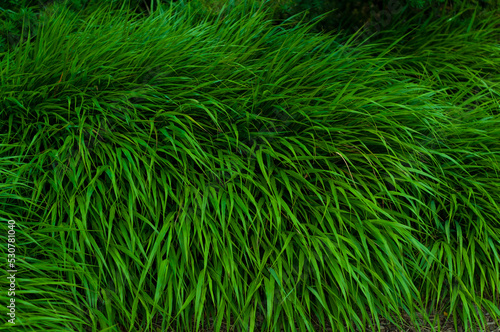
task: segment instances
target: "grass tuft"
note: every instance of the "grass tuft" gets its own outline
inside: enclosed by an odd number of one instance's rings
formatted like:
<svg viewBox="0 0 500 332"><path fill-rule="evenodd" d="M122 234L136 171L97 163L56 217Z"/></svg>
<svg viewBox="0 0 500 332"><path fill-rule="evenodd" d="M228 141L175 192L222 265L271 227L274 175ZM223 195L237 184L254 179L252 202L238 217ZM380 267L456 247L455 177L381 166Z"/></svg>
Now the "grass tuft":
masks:
<svg viewBox="0 0 500 332"><path fill-rule="evenodd" d="M84 20L62 8L46 16L36 38L7 54L0 63L0 215L17 221L16 235L18 280L17 322L27 330L64 331L197 331L209 329L312 331L330 327L335 331L381 327L382 319L401 327L409 322L420 328L441 324L433 313L444 313L469 330L486 325L486 315L499 319L500 255L500 178L499 27L493 15L480 20L438 19L415 30L411 21L371 42L361 43L356 36L311 33L312 24L272 25L268 10L243 4L216 17L192 5L161 7L147 18L124 12L119 15L101 9Z"/></svg>

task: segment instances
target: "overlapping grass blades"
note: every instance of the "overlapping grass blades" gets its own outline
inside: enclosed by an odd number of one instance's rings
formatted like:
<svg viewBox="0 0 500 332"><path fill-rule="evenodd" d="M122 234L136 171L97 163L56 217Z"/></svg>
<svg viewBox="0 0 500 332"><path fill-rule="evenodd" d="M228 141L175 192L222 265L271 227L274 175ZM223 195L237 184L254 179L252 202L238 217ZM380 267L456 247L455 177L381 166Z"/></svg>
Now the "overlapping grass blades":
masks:
<svg viewBox="0 0 500 332"><path fill-rule="evenodd" d="M305 23L288 30L271 24L265 12L243 6L236 11L208 19L194 9L163 9L146 18L97 12L85 22L70 18L64 10L47 19L35 42L28 43L2 60L0 67L1 215L18 223L19 272L18 323L28 329L114 331L194 330L213 322L215 330L232 325L238 330L254 330L262 319L263 330L314 330L327 325L338 331L377 325L382 317L401 325L404 312L417 324L431 324L428 311L444 309L467 325L484 322L484 315L476 306L498 317L499 276L500 129L498 93L499 31L492 18L473 22L465 29L447 29L445 19L424 25L411 40L399 33L365 46L342 36L310 34Z"/></svg>

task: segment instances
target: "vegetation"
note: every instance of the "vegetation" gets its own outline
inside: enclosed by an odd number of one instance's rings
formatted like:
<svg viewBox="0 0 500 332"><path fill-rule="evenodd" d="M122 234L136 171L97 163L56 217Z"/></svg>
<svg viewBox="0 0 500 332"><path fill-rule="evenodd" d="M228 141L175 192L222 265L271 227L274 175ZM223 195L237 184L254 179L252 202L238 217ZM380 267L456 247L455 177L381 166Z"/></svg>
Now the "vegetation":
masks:
<svg viewBox="0 0 500 332"><path fill-rule="evenodd" d="M492 319L500 319L500 111L500 51L497 13L431 17L423 11L407 21L400 21L371 42L357 34L313 33L314 25L295 16L278 25L272 23L272 9L244 2L218 15L208 14L199 6L180 3L161 7L146 16L128 11L119 15L103 7L88 14L85 20L62 5L40 13L36 40L22 33L20 46L3 53L0 63L0 209L2 242L6 244L7 220L15 220L17 261L16 326L20 331L195 331L203 329L252 331L321 331L328 326L337 331L380 327L382 318L402 327L407 323L440 331L440 314L471 331L486 326L486 312ZM8 289L8 280L1 278L0 289ZM6 292L0 292L1 303L9 301ZM5 322L0 331L13 328Z"/></svg>
<svg viewBox="0 0 500 332"><path fill-rule="evenodd" d="M104 3L109 10L114 10L128 8L141 15L149 15L158 6L171 4L184 5L191 3L202 7L211 13L218 14L223 7L230 8L241 2L250 2L262 5L271 12L271 16L277 23L294 17L298 18L302 16L297 14L306 12L305 16L306 20L311 21L320 14L324 19L313 27L314 31L330 31L345 30L349 32L354 32L382 16L384 21L389 20L382 28L386 28L389 23L412 17L419 11L423 10L426 16L430 15L429 11L444 11L454 14L467 8L499 9L500 0L359 0L351 1L329 0L233 0L229 1L221 0L109 0ZM22 34L26 37L30 30L32 39L36 37L38 29L38 19L43 11L49 10L54 4L63 4L72 12L78 12L83 17L94 12L103 2L96 0L8 0L0 5L0 58L2 52L12 51L19 43L27 41L20 39ZM367 31L366 36L370 34L374 31Z"/></svg>

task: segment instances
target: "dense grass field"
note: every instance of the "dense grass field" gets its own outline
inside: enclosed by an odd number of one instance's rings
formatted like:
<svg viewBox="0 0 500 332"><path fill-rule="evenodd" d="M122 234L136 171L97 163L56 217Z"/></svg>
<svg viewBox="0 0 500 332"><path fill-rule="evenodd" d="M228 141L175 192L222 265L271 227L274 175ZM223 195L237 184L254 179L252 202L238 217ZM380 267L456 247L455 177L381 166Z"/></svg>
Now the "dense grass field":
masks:
<svg viewBox="0 0 500 332"><path fill-rule="evenodd" d="M0 200L2 266L6 271L8 220L15 220L16 289L15 326L7 322L9 280L1 277L2 331L241 331L349 331L381 328L382 320L398 326L441 331L443 318L472 332L485 329L488 321L500 319L500 26L498 13L435 18L419 17L398 24L369 42L356 35L312 33L310 23L274 25L267 10L242 4L234 10L208 16L194 6L161 8L145 18L103 9L84 19L61 8L44 13L38 35L13 51L0 54Z"/></svg>

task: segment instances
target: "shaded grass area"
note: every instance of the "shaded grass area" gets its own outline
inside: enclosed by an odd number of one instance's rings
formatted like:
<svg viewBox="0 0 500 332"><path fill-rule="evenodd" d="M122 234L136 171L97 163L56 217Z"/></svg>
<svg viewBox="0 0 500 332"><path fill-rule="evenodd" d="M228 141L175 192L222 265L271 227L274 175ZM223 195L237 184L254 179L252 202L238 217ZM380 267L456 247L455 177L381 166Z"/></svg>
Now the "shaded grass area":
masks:
<svg viewBox="0 0 500 332"><path fill-rule="evenodd" d="M197 330L213 318L214 329L255 330L257 317L263 317L263 330L312 330L316 324L338 331L378 326L382 318L401 325L403 315L423 326L417 315L428 319L436 311L446 311L458 323L473 329L485 323L484 312L499 318L500 180L499 29L495 14L480 21L436 20L412 29L411 21L369 44L360 43L355 36L310 34L311 25L274 26L264 11L242 5L236 11L208 18L193 7L163 9L145 18L99 11L84 21L64 10L45 15L38 38L7 54L0 64L0 209L2 218L17 220L17 323L26 330L131 331Z"/></svg>

